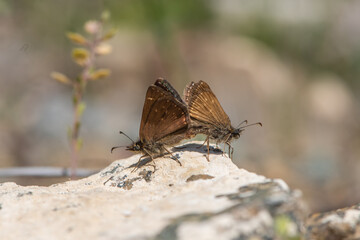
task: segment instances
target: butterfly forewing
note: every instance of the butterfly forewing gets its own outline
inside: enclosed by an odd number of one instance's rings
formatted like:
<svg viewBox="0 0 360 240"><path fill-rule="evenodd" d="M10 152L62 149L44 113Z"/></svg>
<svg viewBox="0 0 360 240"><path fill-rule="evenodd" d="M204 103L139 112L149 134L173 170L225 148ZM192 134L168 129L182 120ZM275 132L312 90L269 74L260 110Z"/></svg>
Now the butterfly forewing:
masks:
<svg viewBox="0 0 360 240"><path fill-rule="evenodd" d="M149 118L144 127L144 135L149 137L148 141L152 141L157 142L162 140L162 139L182 130L185 132L187 129L187 125L188 123L186 119L186 113L185 109L176 102L165 99L159 99L154 105L152 110L149 114Z"/></svg>
<svg viewBox="0 0 360 240"><path fill-rule="evenodd" d="M143 143L145 139L144 133L144 130L145 124L147 121L148 116L154 103L160 98L164 96L164 94L162 90L154 86L150 86L147 91L145 100L143 108L142 116L141 120L139 133L140 139Z"/></svg>
<svg viewBox="0 0 360 240"><path fill-rule="evenodd" d="M188 115L187 110L185 105L174 99L173 94L157 86L150 86L147 92L143 112L142 119L140 127L140 137L141 141L146 142L156 142L172 134L181 130L186 131L188 124Z"/></svg>
<svg viewBox="0 0 360 240"><path fill-rule="evenodd" d="M162 88L163 89L167 92L171 94L175 99L182 103L184 103L182 99L178 93L171 85L166 79L160 78L159 79L158 78L154 84L155 85Z"/></svg>
<svg viewBox="0 0 360 240"><path fill-rule="evenodd" d="M225 113L218 100L214 94L211 90L207 83L201 81L197 83L191 83L187 88L185 92L185 100L188 105L189 114L192 118L204 123L209 124L216 126L221 126L225 128L229 127L231 124L230 120L226 113Z"/></svg>

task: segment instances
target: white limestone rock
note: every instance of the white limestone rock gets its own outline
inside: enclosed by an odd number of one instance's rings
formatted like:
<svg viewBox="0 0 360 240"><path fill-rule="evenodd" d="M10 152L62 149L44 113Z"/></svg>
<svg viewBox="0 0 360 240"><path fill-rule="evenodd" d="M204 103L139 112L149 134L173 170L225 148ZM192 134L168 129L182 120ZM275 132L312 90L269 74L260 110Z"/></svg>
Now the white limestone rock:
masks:
<svg viewBox="0 0 360 240"><path fill-rule="evenodd" d="M25 187L10 183L0 183L0 239L230 239L254 236L262 237L289 236L297 236L302 229L301 220L305 214L300 192L290 190L282 180L271 180L239 168L233 164L230 158L212 150L209 163L205 158L203 148L197 149L198 144L187 144L185 149L176 150L175 155L179 155L182 166L169 158L159 158L154 160L156 167L148 165L141 167L135 171L131 167L139 160L139 155L116 161L100 172L84 179L57 184L47 187L31 186Z"/></svg>

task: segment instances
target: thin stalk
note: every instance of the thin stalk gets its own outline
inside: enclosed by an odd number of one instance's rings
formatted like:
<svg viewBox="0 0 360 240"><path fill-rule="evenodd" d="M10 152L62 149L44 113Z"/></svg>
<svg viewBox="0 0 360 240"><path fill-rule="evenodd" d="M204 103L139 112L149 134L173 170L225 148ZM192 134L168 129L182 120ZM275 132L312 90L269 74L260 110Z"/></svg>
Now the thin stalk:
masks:
<svg viewBox="0 0 360 240"><path fill-rule="evenodd" d="M86 88L88 82L90 78L91 72L94 67L95 63L95 56L96 58L95 48L97 47L101 40L102 31L99 31L94 37L94 38L88 41L87 46L89 53L89 57L85 64L83 69L79 77L73 84L74 91L73 92L74 115L71 134L71 168L71 177L73 180L76 176L76 171L79 158L79 152L80 148L79 137L81 122L82 112L78 110L81 108L81 104L83 104L83 98Z"/></svg>

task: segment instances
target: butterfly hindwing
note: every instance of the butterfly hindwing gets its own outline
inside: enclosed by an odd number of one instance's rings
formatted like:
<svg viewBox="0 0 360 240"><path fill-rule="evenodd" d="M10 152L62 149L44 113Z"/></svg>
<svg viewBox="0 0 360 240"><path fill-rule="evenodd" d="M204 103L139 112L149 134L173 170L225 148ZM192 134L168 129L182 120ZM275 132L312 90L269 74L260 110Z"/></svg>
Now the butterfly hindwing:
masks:
<svg viewBox="0 0 360 240"><path fill-rule="evenodd" d="M206 124L210 124L214 126L221 126L225 128L231 125L230 119L223 109L218 100L210 88L208 84L203 81L199 81L197 84L193 82L189 84L185 91L184 95L185 101L188 106L188 110L191 118Z"/></svg>

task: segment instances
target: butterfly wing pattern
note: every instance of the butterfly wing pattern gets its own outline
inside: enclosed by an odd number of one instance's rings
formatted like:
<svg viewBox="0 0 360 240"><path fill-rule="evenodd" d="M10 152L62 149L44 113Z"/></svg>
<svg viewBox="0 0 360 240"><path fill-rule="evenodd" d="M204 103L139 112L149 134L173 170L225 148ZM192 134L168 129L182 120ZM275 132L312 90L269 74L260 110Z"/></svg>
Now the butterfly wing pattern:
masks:
<svg viewBox="0 0 360 240"><path fill-rule="evenodd" d="M203 81L199 81L198 83L191 82L187 87L184 94L185 101L188 106L188 110L192 121L198 121L200 125L204 126L206 128L212 128L227 129L231 130L231 124L230 120L228 116L223 109L218 100L212 91L207 83Z"/></svg>
<svg viewBox="0 0 360 240"><path fill-rule="evenodd" d="M139 160L138 165L142 157L148 156L152 159L171 153L164 147L174 145L180 142L181 140L190 138L198 134L205 134L207 137L204 143L207 142L207 149L208 151L207 158L209 161L209 140L212 139L218 143L222 142L229 146L229 155L232 148L230 144L231 140L239 138L241 133L248 125L236 129L232 126L229 118L220 104L218 100L206 82L200 81L196 83L192 82L187 86L184 92L184 101L167 80L160 78L148 88L144 104L139 132L140 140L127 147L127 150L134 151L139 151L144 154ZM253 125L257 124L261 125L261 123L250 124ZM181 165L177 159L173 159L176 161Z"/></svg>
<svg viewBox="0 0 360 240"><path fill-rule="evenodd" d="M180 135L187 131L189 118L187 109L185 105L177 100L175 100L173 95L170 92L166 91L163 88L156 86L150 86L147 92L143 110L142 118L140 128L140 140L144 143L161 143L167 145L172 145L179 138L175 135Z"/></svg>
<svg viewBox="0 0 360 240"><path fill-rule="evenodd" d="M181 164L178 159L171 155L171 152L165 147L168 146L175 145L185 138L188 128L190 119L186 105L173 87L164 79L158 79L155 83L148 88L145 99L139 133L140 139L136 142L126 148L128 150L143 153L135 167L136 170L140 163L141 158L148 156L152 160L158 157L170 154L172 159Z"/></svg>
<svg viewBox="0 0 360 240"><path fill-rule="evenodd" d="M238 131L232 127L230 119L223 109L215 95L212 91L207 83L203 81L199 81L198 83L191 82L184 91L184 98L187 105L191 121L190 127L188 131L193 135L200 134L205 134L207 137L205 141L207 144L207 151L208 153L206 157L209 162L209 140L214 139L218 143L223 142L229 146L229 155L231 155L230 148L232 149L230 142L234 136L236 139L240 134L241 130Z"/></svg>
<svg viewBox="0 0 360 240"><path fill-rule="evenodd" d="M177 100L182 104L185 105L184 101L182 99L178 93L171 85L167 80L162 78L158 78L154 84L156 86L160 87L165 90L165 91L169 93Z"/></svg>

